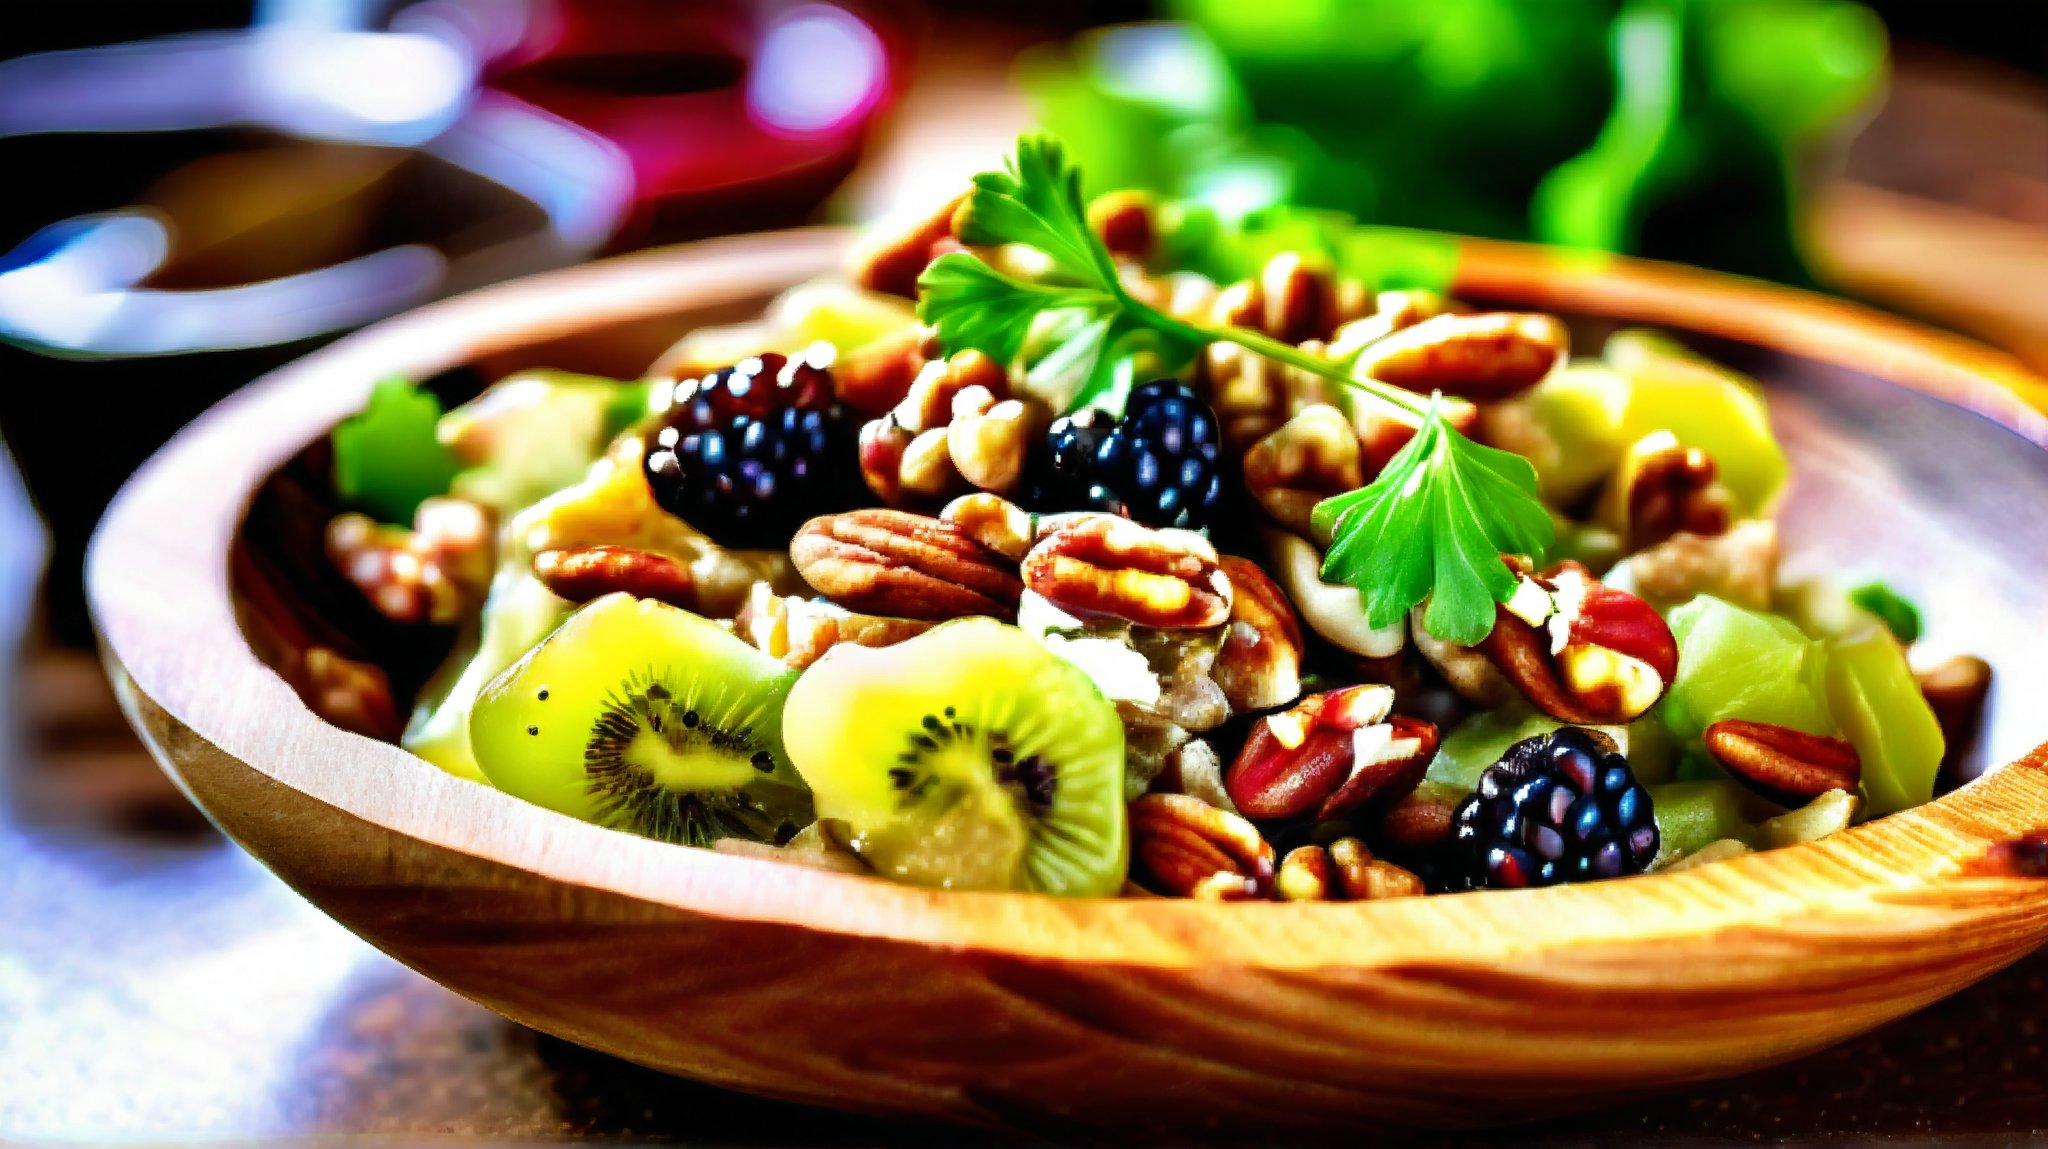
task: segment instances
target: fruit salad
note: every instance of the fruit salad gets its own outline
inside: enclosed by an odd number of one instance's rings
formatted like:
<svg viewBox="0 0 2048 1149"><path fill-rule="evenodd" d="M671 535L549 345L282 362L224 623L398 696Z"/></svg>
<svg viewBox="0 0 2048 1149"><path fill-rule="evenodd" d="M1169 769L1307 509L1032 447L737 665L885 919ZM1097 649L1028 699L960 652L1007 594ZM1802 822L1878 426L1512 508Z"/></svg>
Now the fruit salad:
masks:
<svg viewBox="0 0 2048 1149"><path fill-rule="evenodd" d="M401 722L380 668L313 651L311 703L337 722L388 735L439 768L566 815L653 839L940 888L1221 899L1358 900L1619 879L1811 840L1927 800L1948 784L1990 671L1972 658L1914 670L1919 611L1887 585L1781 579L1775 509L1789 472L1757 386L1661 333L1625 329L1576 350L1560 317L1476 309L1443 294L1441 273L1373 264L1368 230L1302 213L1226 221L1197 206L1116 193L1089 201L1056 139L1027 136L1010 159L923 219L869 236L844 272L790 288L753 321L687 331L634 381L526 370L445 412L431 390L390 379L334 435L330 558L377 612L454 645Z"/></svg>

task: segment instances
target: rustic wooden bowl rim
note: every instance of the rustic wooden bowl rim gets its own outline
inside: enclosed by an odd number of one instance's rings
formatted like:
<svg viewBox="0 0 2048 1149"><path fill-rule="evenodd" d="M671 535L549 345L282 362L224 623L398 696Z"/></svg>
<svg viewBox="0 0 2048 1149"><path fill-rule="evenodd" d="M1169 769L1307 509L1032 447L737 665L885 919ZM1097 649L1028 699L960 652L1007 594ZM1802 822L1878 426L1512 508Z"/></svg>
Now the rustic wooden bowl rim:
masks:
<svg viewBox="0 0 2048 1149"><path fill-rule="evenodd" d="M2011 897L2020 879L1958 876L1959 866L1995 842L2048 826L2048 744L1939 801L1813 843L1682 872L1614 883L1359 904L1214 904L1167 899L1069 900L1018 894L942 892L649 841L576 821L438 770L397 747L345 732L317 719L246 644L229 597L226 554L252 491L284 460L361 404L373 379L393 372L432 373L485 352L613 321L761 295L832 265L847 240L842 230L814 229L703 242L535 276L443 302L367 329L250 384L186 429L132 479L99 527L87 575L106 660L131 719L144 726L158 708L189 734L342 813L415 839L576 886L598 888L715 917L795 923L814 930L1024 956L1173 968L1226 963L1289 970L1444 958L1447 950L1490 963L1545 949L1630 941L1895 905L1975 882L1986 896ZM2048 447L2048 382L1983 346L1826 297L1680 267L1472 240L1463 245L1458 292L1536 309L1613 315L1723 336L1869 372L1982 413ZM1797 854L1798 883L1774 879Z"/></svg>

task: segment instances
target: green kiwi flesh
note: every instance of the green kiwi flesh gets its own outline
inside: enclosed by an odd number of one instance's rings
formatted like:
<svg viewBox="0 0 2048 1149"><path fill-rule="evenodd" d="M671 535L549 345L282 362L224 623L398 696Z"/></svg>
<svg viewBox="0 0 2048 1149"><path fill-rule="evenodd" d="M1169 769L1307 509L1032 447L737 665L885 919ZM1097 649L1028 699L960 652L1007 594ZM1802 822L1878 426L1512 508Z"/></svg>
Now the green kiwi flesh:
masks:
<svg viewBox="0 0 2048 1149"><path fill-rule="evenodd" d="M810 796L782 749L782 709L795 674L707 619L662 603L614 593L591 602L484 688L470 718L470 739L480 770L494 786L538 804L598 824L670 842L702 846L729 836L779 845L813 820Z"/></svg>
<svg viewBox="0 0 2048 1149"><path fill-rule="evenodd" d="M791 760L813 790L820 820L879 873L899 880L944 888L1026 890L1078 896L1109 896L1121 890L1127 859L1123 729L1114 707L1082 672L1018 629L987 619L967 618L888 648L836 647L805 672L790 693L788 738Z"/></svg>

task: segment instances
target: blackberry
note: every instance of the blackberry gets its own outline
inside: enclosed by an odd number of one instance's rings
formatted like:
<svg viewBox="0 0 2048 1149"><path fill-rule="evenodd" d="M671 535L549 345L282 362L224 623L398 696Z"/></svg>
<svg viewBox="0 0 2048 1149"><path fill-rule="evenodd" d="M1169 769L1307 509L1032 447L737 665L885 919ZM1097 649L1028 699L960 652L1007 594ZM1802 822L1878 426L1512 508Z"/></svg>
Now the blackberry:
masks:
<svg viewBox="0 0 2048 1149"><path fill-rule="evenodd" d="M1642 872L1657 855L1660 840L1650 796L1636 779L1625 757L1603 735L1571 726L1517 743L1481 775L1476 791L1455 810L1450 855L1440 875L1455 888L1515 888L1604 879Z"/></svg>
<svg viewBox="0 0 2048 1149"><path fill-rule="evenodd" d="M771 352L679 385L674 400L657 425L642 467L658 506L724 545L734 547L782 547L802 522L814 515L842 508L845 497L862 488L855 467L854 435L849 417L836 401L829 370L800 358L791 361Z"/></svg>
<svg viewBox="0 0 2048 1149"><path fill-rule="evenodd" d="M1218 463L1220 442L1216 418L1206 403L1179 382L1162 378L1135 388L1128 401L1125 418L1118 423L1094 408L1056 421L1047 433L1048 461L1032 493L1042 510L1094 509L1119 514L1156 527L1202 528L1223 497L1223 482Z"/></svg>

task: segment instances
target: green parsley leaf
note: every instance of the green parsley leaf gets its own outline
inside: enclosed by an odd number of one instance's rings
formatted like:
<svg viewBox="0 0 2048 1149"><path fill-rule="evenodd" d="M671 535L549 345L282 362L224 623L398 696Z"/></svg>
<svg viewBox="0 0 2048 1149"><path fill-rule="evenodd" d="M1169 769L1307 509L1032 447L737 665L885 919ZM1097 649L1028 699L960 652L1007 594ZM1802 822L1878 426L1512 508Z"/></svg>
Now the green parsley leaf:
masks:
<svg viewBox="0 0 2048 1149"><path fill-rule="evenodd" d="M1923 634L1922 616L1918 607L1881 580L1873 580L1849 590L1848 597L1855 605L1876 616L1902 644L1912 644Z"/></svg>
<svg viewBox="0 0 2048 1149"><path fill-rule="evenodd" d="M1038 250L1051 266L1043 278L1025 279L999 271L965 252L935 259L919 278L918 312L949 353L975 348L1006 364L1016 363L1034 329L1057 331L1060 343L1030 368L1034 381L1066 383L1040 389L1071 396L1067 409L1096 405L1119 412L1140 364L1176 371L1207 343L1230 341L1277 363L1316 375L1360 393L1418 427L1417 435L1371 486L1327 501L1316 509L1317 528L1333 538L1323 573L1363 591L1372 625L1387 626L1427 598L1424 625L1432 635L1470 645L1491 629L1495 604L1512 594L1516 580L1499 557L1506 552L1540 559L1555 529L1538 497L1532 465L1516 455L1475 444L1443 421L1438 405L1251 329L1192 325L1135 299L1118 278L1115 261L1087 223L1080 176L1055 137L1027 133L1004 170L977 175L961 221L961 239L972 245L1022 245Z"/></svg>
<svg viewBox="0 0 2048 1149"><path fill-rule="evenodd" d="M1334 540L1323 563L1323 579L1355 586L1364 594L1369 626L1390 626L1426 599L1425 628L1436 637L1464 645L1475 645L1493 628L1496 604L1513 594L1516 578L1499 556L1518 553L1539 560L1554 536L1554 523L1537 498L1533 465L1519 455L1474 443L1444 422L1439 405L1433 403L1421 429L1370 486L1320 502L1312 514L1312 528Z"/></svg>
<svg viewBox="0 0 2048 1149"><path fill-rule="evenodd" d="M435 395L403 378L391 377L376 382L364 410L342 421L332 432L333 472L337 492L344 501L383 522L409 526L420 503L430 497L446 494L460 466L448 447L439 442L435 431L443 410Z"/></svg>

